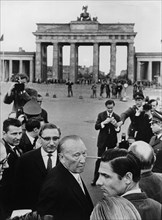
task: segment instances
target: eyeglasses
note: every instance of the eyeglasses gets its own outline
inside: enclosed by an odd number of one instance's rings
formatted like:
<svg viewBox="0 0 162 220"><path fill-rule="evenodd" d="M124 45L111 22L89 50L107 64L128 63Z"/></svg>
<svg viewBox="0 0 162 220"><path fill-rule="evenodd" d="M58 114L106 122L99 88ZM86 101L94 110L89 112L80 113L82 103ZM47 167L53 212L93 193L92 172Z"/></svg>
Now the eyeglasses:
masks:
<svg viewBox="0 0 162 220"><path fill-rule="evenodd" d="M4 157L4 159L0 161L0 165L3 167L8 160L8 159L10 155L10 152L6 157L5 159Z"/></svg>
<svg viewBox="0 0 162 220"><path fill-rule="evenodd" d="M61 138L57 136L51 137L42 137L41 135L41 138L47 142L50 142L51 140L56 141Z"/></svg>

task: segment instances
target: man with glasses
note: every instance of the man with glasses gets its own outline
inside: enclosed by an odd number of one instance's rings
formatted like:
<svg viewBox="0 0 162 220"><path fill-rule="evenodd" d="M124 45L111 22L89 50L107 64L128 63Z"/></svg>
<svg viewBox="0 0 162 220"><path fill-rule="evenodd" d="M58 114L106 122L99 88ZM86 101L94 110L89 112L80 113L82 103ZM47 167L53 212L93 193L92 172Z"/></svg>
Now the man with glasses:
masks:
<svg viewBox="0 0 162 220"><path fill-rule="evenodd" d="M60 129L55 125L51 123L47 123L42 126L39 135L38 140L40 144L40 148L31 151L24 154L19 160L16 169L14 183L14 196L16 199L15 205L15 209L30 209L35 210L38 199L39 193L43 182L48 172L55 166L58 161L57 153L57 149L59 141L61 134Z"/></svg>
<svg viewBox="0 0 162 220"><path fill-rule="evenodd" d="M156 155L156 160L153 168L153 172L162 173L162 116L159 115L154 112L153 115L153 117L151 125L152 130L154 134L154 135L151 139L149 144L152 146Z"/></svg>
<svg viewBox="0 0 162 220"><path fill-rule="evenodd" d="M51 171L47 177L41 190L39 200L38 207L37 211L42 217L46 215L52 215L54 220L89 220L91 212L92 212L93 206L91 199L87 190L82 180L80 175L84 170L86 159L87 154L87 150L84 143L80 137L76 135L70 135L61 139L58 149L60 163L53 169Z"/></svg>

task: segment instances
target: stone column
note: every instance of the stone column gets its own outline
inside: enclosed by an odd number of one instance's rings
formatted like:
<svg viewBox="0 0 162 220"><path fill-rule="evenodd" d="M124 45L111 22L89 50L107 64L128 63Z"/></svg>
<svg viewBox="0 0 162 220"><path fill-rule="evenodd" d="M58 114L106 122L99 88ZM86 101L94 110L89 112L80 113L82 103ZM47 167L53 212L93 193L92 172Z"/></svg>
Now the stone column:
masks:
<svg viewBox="0 0 162 220"><path fill-rule="evenodd" d="M53 78L57 80L58 80L59 67L59 63L58 50L58 43L54 43L53 46L53 69L52 67L53 71Z"/></svg>
<svg viewBox="0 0 162 220"><path fill-rule="evenodd" d="M115 78L114 77L116 74L116 44L114 43L111 44L110 53L111 53L110 56L110 74L111 78Z"/></svg>
<svg viewBox="0 0 162 220"><path fill-rule="evenodd" d="M62 56L63 46L61 45L59 45L59 55L58 53L59 59L59 66L58 75L58 79L61 80L63 79L63 71L62 64L63 66L62 62L63 60Z"/></svg>
<svg viewBox="0 0 162 220"><path fill-rule="evenodd" d="M99 68L99 44L97 43L96 42L93 46L93 80L96 82L98 82Z"/></svg>
<svg viewBox="0 0 162 220"><path fill-rule="evenodd" d="M137 61L137 76L136 80L140 80L141 78L141 62L139 61Z"/></svg>
<svg viewBox="0 0 162 220"><path fill-rule="evenodd" d="M133 83L134 81L134 48L133 43L129 43L127 49L127 54L128 52L127 57L127 69L128 77Z"/></svg>
<svg viewBox="0 0 162 220"><path fill-rule="evenodd" d="M12 75L12 67L13 69L12 64L12 60L10 58L9 63L9 81L11 79Z"/></svg>
<svg viewBox="0 0 162 220"><path fill-rule="evenodd" d="M30 65L29 70L29 80L30 82L34 82L35 81L34 77L33 64L33 60L30 60L30 64L28 65Z"/></svg>
<svg viewBox="0 0 162 220"><path fill-rule="evenodd" d="M150 61L148 62L148 66L147 79L150 81L152 81L152 61Z"/></svg>
<svg viewBox="0 0 162 220"><path fill-rule="evenodd" d="M76 49L75 51L76 48L74 43L71 43L70 48L70 80L75 83L76 81L76 71L75 73L76 67Z"/></svg>
<svg viewBox="0 0 162 220"><path fill-rule="evenodd" d="M39 79L41 81L42 81L41 76L41 61L42 63L41 56L41 43L37 42L36 43L36 59L35 63L36 61L35 66L36 67L35 71L36 75L35 73L35 79L37 83Z"/></svg>
<svg viewBox="0 0 162 220"><path fill-rule="evenodd" d="M75 54L76 58L75 61L76 59L75 72L75 78L77 81L78 77L78 46L76 44L75 50Z"/></svg>
<svg viewBox="0 0 162 220"><path fill-rule="evenodd" d="M22 64L23 66L23 62L20 58L19 63L19 72L20 74L23 73L23 68Z"/></svg>

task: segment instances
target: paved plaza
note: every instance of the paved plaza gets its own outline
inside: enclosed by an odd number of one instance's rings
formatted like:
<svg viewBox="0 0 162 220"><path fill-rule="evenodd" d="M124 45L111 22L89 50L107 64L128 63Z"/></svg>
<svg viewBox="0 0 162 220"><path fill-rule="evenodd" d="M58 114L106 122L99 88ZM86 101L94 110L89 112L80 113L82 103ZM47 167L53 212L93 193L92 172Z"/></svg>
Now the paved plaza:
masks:
<svg viewBox="0 0 162 220"><path fill-rule="evenodd" d="M55 124L61 128L62 133L62 137L66 135L75 134L80 135L84 141L87 147L88 155L93 156L97 156L97 147L96 147L98 132L94 128L95 122L97 118L98 113L105 110L105 104L106 98L99 99L99 84L97 89L98 98L91 98L92 91L91 90L91 85L74 85L73 88L74 97L67 97L67 86L63 84L62 85L56 84L29 84L29 87L32 87L38 91L43 97L43 102L42 107L47 110L49 117L49 121ZM95 159L87 159L87 163L83 175L82 175L85 182L93 200L95 205L97 201L101 196L99 189L90 185L93 177ZM132 100L132 86L129 86L127 90L126 97L127 101L123 102L116 99L115 100L116 105L114 110L118 115L134 104L134 100ZM1 129L2 127L2 123L7 117L11 110L13 104L7 105L3 103L3 96L7 91L11 83L1 83L1 93L0 98L1 102ZM156 98L160 99L159 104L162 99L162 90L153 88L146 88L144 91L144 95L152 98ZM126 132L126 129L129 123L129 118L124 125L119 135L119 142L120 140L120 136L122 132ZM2 133L2 129L0 132Z"/></svg>

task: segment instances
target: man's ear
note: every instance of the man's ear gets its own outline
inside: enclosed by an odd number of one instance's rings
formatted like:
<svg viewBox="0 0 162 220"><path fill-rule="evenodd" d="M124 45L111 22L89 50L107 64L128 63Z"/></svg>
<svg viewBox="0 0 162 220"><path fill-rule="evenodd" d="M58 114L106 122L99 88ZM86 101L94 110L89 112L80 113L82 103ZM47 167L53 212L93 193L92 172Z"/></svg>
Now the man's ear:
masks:
<svg viewBox="0 0 162 220"><path fill-rule="evenodd" d="M127 172L124 177L125 182L128 186L132 181L133 177L133 175L131 172Z"/></svg>

